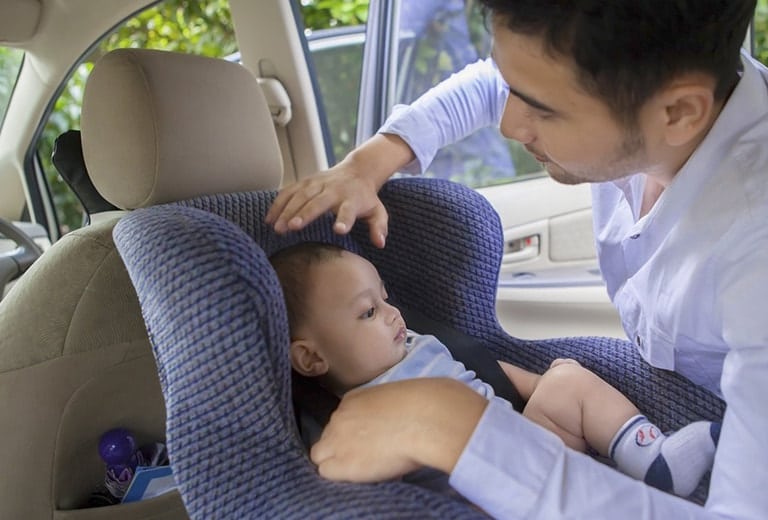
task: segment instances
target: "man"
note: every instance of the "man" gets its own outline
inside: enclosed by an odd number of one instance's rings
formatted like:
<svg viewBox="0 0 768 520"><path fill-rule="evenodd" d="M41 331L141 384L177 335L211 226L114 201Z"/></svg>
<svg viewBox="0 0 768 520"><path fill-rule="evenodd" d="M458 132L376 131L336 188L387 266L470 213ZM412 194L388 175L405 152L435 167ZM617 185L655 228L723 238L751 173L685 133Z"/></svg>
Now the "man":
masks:
<svg viewBox="0 0 768 520"><path fill-rule="evenodd" d="M701 508L630 481L570 450L513 412L504 411L493 401L487 405L453 382L441 380L409 381L348 394L311 454L322 475L341 480L368 481L386 479L426 464L447 471L455 488L495 517L763 518L768 510L768 447L768 418L762 398L768 391L768 328L762 311L762 297L768 290L768 152L768 70L738 51L755 7L755 0L616 0L612 1L482 0L492 15L493 60L479 62L392 116L380 133L353 152L329 174L288 187L280 194L268 217L278 231L298 229L328 208L336 213L335 231L347 232L357 216L367 221L374 244L384 247L387 216L375 192L398 169L422 170L437 148L479 126L496 122L504 135L522 142L556 180L565 183L593 182L593 204L598 256L607 287L628 335L651 365L676 371L725 398L727 406L706 507Z"/></svg>

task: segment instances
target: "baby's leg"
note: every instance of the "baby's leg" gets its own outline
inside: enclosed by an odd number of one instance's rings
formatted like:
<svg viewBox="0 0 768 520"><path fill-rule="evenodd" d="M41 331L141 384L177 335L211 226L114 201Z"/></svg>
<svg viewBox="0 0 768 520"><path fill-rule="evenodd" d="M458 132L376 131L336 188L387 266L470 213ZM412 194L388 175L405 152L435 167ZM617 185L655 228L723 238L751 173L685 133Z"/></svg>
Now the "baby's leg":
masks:
<svg viewBox="0 0 768 520"><path fill-rule="evenodd" d="M693 491L703 475L712 466L720 425L702 421L690 424L669 436L664 435L657 427L645 418L625 396L593 373L583 368L572 360L556 360L547 372L539 378L523 414L560 436L568 447L583 451L587 444L615 461L619 470L652 486L686 497Z"/></svg>
<svg viewBox="0 0 768 520"><path fill-rule="evenodd" d="M573 360L558 359L553 362L549 369L539 379L523 413L528 418L560 436L567 446L580 451L585 451L587 443L604 456L608 456L609 446L614 435L627 420L639 413L638 409L622 394L596 375Z"/></svg>

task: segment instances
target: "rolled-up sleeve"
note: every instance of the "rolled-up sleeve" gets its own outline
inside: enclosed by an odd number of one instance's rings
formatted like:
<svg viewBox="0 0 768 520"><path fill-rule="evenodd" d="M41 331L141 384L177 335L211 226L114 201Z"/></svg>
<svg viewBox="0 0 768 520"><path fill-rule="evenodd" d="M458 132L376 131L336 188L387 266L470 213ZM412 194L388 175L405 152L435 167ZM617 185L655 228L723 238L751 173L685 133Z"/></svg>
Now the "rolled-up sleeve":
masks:
<svg viewBox="0 0 768 520"><path fill-rule="evenodd" d="M423 173L432 161L438 150L471 134L478 129L499 124L507 96L508 90L492 60L488 58L469 65L428 91L410 105L396 105L378 133L398 134L410 147L417 158L402 170L407 173Z"/></svg>

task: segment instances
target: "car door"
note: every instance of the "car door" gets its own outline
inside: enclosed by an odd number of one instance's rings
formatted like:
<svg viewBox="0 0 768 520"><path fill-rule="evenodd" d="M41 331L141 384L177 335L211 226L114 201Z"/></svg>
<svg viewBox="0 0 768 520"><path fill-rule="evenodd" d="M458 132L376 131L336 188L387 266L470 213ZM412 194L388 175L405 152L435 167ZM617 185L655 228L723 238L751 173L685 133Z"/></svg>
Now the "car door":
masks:
<svg viewBox="0 0 768 520"><path fill-rule="evenodd" d="M498 316L503 326L513 335L530 338L576 335L624 336L618 317L607 296L597 264L592 230L590 190L588 186L563 186L551 180L538 162L517 143L503 138L497 128L486 128L439 152L425 175L455 180L476 189L488 199L500 215L504 232L504 250L497 301ZM371 0L368 19L356 141L361 142L375 133L395 104L411 102L428 89L466 65L489 55L490 37L478 5L472 0Z"/></svg>

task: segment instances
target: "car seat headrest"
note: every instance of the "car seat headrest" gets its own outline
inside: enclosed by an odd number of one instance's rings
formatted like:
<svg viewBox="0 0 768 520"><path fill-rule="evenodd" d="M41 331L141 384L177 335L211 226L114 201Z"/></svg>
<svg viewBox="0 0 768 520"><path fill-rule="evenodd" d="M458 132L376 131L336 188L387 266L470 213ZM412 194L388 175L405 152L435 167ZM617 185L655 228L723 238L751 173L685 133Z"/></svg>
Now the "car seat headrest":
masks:
<svg viewBox="0 0 768 520"><path fill-rule="evenodd" d="M209 194L279 188L282 178L282 158L269 108L255 76L241 65L218 59L147 49L119 49L106 54L97 62L86 84L81 117L81 131L84 160L93 184L105 199L121 209L132 209Z"/></svg>

